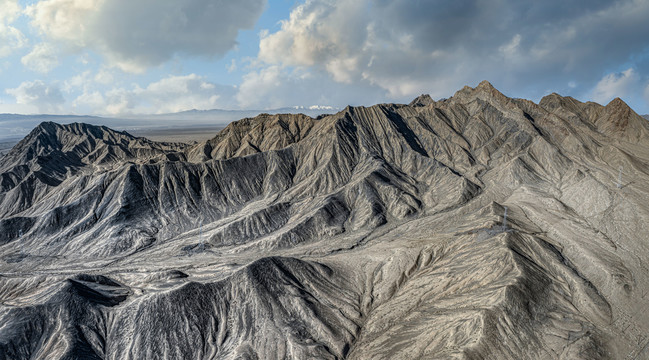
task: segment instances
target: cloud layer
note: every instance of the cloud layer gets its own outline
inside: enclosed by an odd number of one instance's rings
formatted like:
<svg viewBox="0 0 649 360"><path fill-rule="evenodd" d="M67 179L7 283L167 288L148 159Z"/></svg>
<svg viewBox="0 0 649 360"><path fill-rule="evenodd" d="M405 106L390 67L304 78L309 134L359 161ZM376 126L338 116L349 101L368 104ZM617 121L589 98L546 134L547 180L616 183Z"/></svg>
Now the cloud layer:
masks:
<svg viewBox="0 0 649 360"><path fill-rule="evenodd" d="M35 81L29 81L21 83L17 88L7 89L6 93L15 97L17 105L26 105L38 109L39 112L44 113L57 113L61 104L65 102L62 94L60 90L57 86L48 85L39 79Z"/></svg>
<svg viewBox="0 0 649 360"><path fill-rule="evenodd" d="M386 99L385 90L363 83L343 83L334 81L325 73L308 69L291 69L273 65L252 71L244 76L235 97L236 105L242 108L267 109L272 109L299 105L304 106L330 105L341 107L348 105L363 105L375 103L379 99Z"/></svg>
<svg viewBox="0 0 649 360"><path fill-rule="evenodd" d="M218 85L210 82L195 74L181 76L170 76L150 84L144 88L136 85L129 89L123 88L114 88L104 93L87 89L73 101L73 108L79 113L98 113L115 115L137 113L169 113L195 109L207 109L232 107L231 101L234 91L232 87ZM83 86L84 79L73 81L70 86ZM90 74L86 74L85 78L88 78Z"/></svg>
<svg viewBox="0 0 649 360"><path fill-rule="evenodd" d="M604 77L598 82L593 91L592 98L595 102L605 104L616 97L624 97L639 87L640 78L636 71L632 68L630 68L620 73L612 73Z"/></svg>
<svg viewBox="0 0 649 360"><path fill-rule="evenodd" d="M42 0L28 7L25 11L31 19L31 25L38 29L48 42L53 42L71 52L89 49L96 51L104 56L109 64L130 72L140 72L149 67L161 64L178 54L206 56L221 56L236 45L236 38L239 30L252 28L264 9L267 0L176 0L172 1L150 0Z"/></svg>
<svg viewBox="0 0 649 360"><path fill-rule="evenodd" d="M14 51L23 47L27 44L27 40L23 33L11 24L15 21L21 10L20 6L18 4L17 0L0 0L0 58L4 58L12 54Z"/></svg>
<svg viewBox="0 0 649 360"><path fill-rule="evenodd" d="M641 0L606 1L598 0L523 2L512 0L489 2L474 0L443 1L379 0L307 0L304 4L297 6L276 32L263 34L260 44L259 59L272 65L313 67L326 71L337 82L366 81L389 91L393 98L411 96L420 92L432 91L434 96L486 78L505 88L525 88L532 84L536 88L557 88L557 84L577 83L595 85L601 74L630 60L630 56L646 53L649 45L649 2ZM648 67L646 61L642 62L643 72Z"/></svg>
<svg viewBox="0 0 649 360"><path fill-rule="evenodd" d="M47 73L58 65L59 63L56 51L52 45L47 43L39 43L26 55L21 58L21 63L26 67L31 70L42 73Z"/></svg>

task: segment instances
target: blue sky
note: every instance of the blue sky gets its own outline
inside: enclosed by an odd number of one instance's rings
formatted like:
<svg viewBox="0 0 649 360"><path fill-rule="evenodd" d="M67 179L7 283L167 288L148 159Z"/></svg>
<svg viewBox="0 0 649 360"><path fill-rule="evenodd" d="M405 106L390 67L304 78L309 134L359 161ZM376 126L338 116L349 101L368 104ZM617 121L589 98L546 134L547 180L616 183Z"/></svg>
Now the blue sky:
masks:
<svg viewBox="0 0 649 360"><path fill-rule="evenodd" d="M604 1L600 0L550 1L541 2L458 0L453 2L434 0L236 0L0 0L0 113L37 113L111 115L175 112L192 109L269 109L287 106L323 106L368 105L384 102L407 102L423 92L437 98L448 97L465 85L473 86L485 79L509 96L538 100L551 91L604 104L618 95L640 113L649 113L649 0Z"/></svg>

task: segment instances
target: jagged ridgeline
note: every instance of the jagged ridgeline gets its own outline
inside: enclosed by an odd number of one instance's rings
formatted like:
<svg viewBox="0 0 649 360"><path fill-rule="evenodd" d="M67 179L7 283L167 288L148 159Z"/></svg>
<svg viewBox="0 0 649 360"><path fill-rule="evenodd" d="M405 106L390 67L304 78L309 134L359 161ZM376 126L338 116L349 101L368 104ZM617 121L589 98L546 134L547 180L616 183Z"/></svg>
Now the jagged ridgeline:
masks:
<svg viewBox="0 0 649 360"><path fill-rule="evenodd" d="M649 335L649 124L618 98L605 106L551 94L538 103L506 97L485 81L475 88L466 87L448 99L435 101L425 94L409 103L354 107L316 118L298 114L262 115L233 122L210 140L192 145L155 142L103 127L81 124L42 123L0 160L0 359L232 359L283 358L394 359L581 359L648 358Z"/></svg>

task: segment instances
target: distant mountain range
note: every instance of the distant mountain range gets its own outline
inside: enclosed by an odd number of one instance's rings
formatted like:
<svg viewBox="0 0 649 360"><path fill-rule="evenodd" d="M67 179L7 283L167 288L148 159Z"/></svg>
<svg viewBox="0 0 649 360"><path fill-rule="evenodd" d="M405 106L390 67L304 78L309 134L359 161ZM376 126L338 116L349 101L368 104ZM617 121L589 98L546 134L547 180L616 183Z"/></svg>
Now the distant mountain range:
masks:
<svg viewBox="0 0 649 360"><path fill-rule="evenodd" d="M0 114L0 141L18 140L25 136L40 123L48 121L62 124L76 122L107 126L119 130L132 130L158 128L167 128L199 126L225 124L244 118L253 117L264 113L275 114L285 113L292 114L302 113L314 117L327 113L335 113L341 110L328 106L296 106L267 110L224 110L220 109L204 110L191 110L174 113L138 115L125 115L117 117L84 116L70 115L40 115Z"/></svg>

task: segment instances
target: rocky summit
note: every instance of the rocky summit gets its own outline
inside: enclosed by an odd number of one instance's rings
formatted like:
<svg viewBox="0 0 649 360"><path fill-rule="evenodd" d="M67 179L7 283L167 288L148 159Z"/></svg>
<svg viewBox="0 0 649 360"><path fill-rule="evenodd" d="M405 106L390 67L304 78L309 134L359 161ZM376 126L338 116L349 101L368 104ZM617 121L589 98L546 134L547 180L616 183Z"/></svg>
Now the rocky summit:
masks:
<svg viewBox="0 0 649 360"><path fill-rule="evenodd" d="M649 359L649 123L617 98L605 106L551 93L538 103L505 96L485 81L473 88L467 86L448 99L436 101L424 94L409 104L382 104L369 107L348 107L338 113L314 118L300 114L262 115L233 122L213 138L197 144L159 143L95 125L42 123L0 160L0 359L592 359Z"/></svg>

